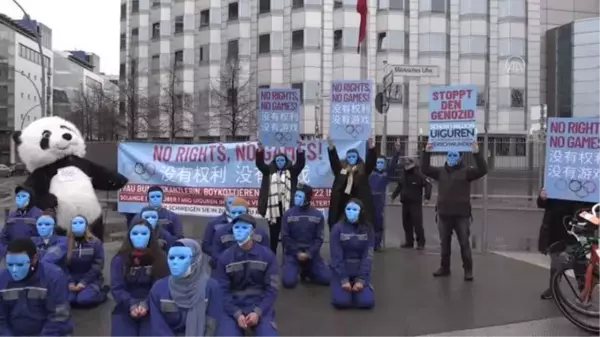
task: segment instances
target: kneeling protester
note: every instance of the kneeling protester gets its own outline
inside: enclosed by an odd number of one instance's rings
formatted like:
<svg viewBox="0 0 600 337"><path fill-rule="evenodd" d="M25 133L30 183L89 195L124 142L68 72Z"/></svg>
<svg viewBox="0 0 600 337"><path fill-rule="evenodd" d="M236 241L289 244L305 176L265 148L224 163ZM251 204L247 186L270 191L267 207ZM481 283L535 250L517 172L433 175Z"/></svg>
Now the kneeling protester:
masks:
<svg viewBox="0 0 600 337"><path fill-rule="evenodd" d="M229 248L220 255L213 276L217 281L222 289L225 315L219 325L219 336L242 336L249 330L256 336L279 336L274 321L274 304L277 297L279 285L279 278L276 258L270 247L256 243L252 238L256 225L255 219L246 213L236 218L232 223L233 236L237 244Z"/></svg>
<svg viewBox="0 0 600 337"><path fill-rule="evenodd" d="M73 331L69 300L68 281L67 277L60 268L52 264L40 261L35 244L30 238L20 238L10 242L7 248L6 262L7 268L0 273L0 336L63 336L70 335Z"/></svg>
<svg viewBox="0 0 600 337"><path fill-rule="evenodd" d="M180 239L173 244L168 253L167 261L171 275L156 282L151 290L149 298L149 306L152 317L151 322L153 336L215 336L218 322L222 314L222 302L221 291L217 282L209 276L203 264L203 256L200 245L195 240L187 239Z"/></svg>
<svg viewBox="0 0 600 337"><path fill-rule="evenodd" d="M56 265L64 270L66 266L67 244L67 237L57 235L55 231L56 225L56 219L54 213L50 211L44 211L40 217L36 221L36 227L38 236L31 238L36 245L40 261Z"/></svg>

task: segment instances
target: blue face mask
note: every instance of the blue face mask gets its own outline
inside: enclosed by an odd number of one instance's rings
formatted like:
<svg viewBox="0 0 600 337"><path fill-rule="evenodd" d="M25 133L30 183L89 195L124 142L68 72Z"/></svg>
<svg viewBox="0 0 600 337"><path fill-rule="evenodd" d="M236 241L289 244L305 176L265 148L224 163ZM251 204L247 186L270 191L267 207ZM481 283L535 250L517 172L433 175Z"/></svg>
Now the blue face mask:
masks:
<svg viewBox="0 0 600 337"><path fill-rule="evenodd" d="M247 209L246 207L242 206L231 206L230 209L230 215L232 219L236 219L238 217L243 214L246 214L248 210Z"/></svg>
<svg viewBox="0 0 600 337"><path fill-rule="evenodd" d="M295 206L303 206L305 201L305 193L302 191L296 191L295 194L294 198L294 202Z"/></svg>
<svg viewBox="0 0 600 337"><path fill-rule="evenodd" d="M284 168L287 162L286 158L283 156L277 156L275 159L275 163L278 169L281 170Z"/></svg>
<svg viewBox="0 0 600 337"><path fill-rule="evenodd" d="M73 218L71 222L71 230L73 234L77 237L82 237L85 233L87 225L87 224L86 220L82 217L78 216L74 218Z"/></svg>
<svg viewBox="0 0 600 337"><path fill-rule="evenodd" d="M232 230L234 238L238 243L240 245L242 245L248 242L251 238L252 233L254 228L251 224L242 222L238 222L233 225Z"/></svg>
<svg viewBox="0 0 600 337"><path fill-rule="evenodd" d="M346 205L345 210L345 214L347 219L352 223L358 222L361 209L361 207L357 204L353 202L351 202Z"/></svg>
<svg viewBox="0 0 600 337"><path fill-rule="evenodd" d="M148 194L148 201L150 206L155 207L157 208L161 206L163 201L163 193L159 191L153 191L149 193Z"/></svg>
<svg viewBox="0 0 600 337"><path fill-rule="evenodd" d="M226 212L229 212L231 205L235 197L233 196L227 196L225 199L225 208Z"/></svg>
<svg viewBox="0 0 600 337"><path fill-rule="evenodd" d="M27 192L22 190L17 193L15 197L15 201L17 208L22 209L28 206L28 205L30 201L30 194Z"/></svg>
<svg viewBox="0 0 600 337"><path fill-rule="evenodd" d="M386 164L386 160L382 158L378 158L376 162L376 169L380 171L381 171L385 170Z"/></svg>
<svg viewBox="0 0 600 337"><path fill-rule="evenodd" d="M171 275L177 278L185 276L189 269L191 265L192 261L193 252L191 248L182 246L176 246L170 248L168 252L168 259L167 263L170 270Z"/></svg>
<svg viewBox="0 0 600 337"><path fill-rule="evenodd" d="M148 247L149 242L151 233L149 228L144 225L136 225L130 230L129 237L130 241L133 247L137 249L143 249Z"/></svg>
<svg viewBox="0 0 600 337"><path fill-rule="evenodd" d="M450 167L457 165L460 161L460 155L458 152L454 151L449 151L447 154L447 162L448 166L452 166Z"/></svg>
<svg viewBox="0 0 600 337"><path fill-rule="evenodd" d="M159 216L158 217L158 212L153 210L148 210L143 212L142 211L141 217L149 223L154 228L156 228L158 222Z"/></svg>
<svg viewBox="0 0 600 337"><path fill-rule="evenodd" d="M14 281L20 281L24 279L28 274L30 270L31 265L31 261L28 255L24 253L20 253L14 254L9 252L6 256L6 262L7 268L11 276Z"/></svg>
<svg viewBox="0 0 600 337"><path fill-rule="evenodd" d="M56 221L52 217L48 216L42 216L37 219L36 224L37 231L39 236L43 238L48 238L52 236Z"/></svg>
<svg viewBox="0 0 600 337"><path fill-rule="evenodd" d="M346 156L346 160L348 163L348 164L352 165L352 166L357 164L358 158L358 154L355 152L353 151L349 151L351 152L347 152Z"/></svg>

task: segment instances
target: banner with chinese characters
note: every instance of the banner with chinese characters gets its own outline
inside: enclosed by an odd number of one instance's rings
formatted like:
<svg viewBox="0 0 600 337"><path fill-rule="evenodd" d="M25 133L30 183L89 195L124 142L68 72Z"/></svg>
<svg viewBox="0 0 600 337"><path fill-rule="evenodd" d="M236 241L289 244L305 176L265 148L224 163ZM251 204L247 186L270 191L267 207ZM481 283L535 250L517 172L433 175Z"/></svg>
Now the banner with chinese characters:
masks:
<svg viewBox="0 0 600 337"><path fill-rule="evenodd" d="M546 148L546 158L544 187L549 198L587 202L599 203L600 163L600 141L599 118L549 118Z"/></svg>
<svg viewBox="0 0 600 337"><path fill-rule="evenodd" d="M301 98L299 89L281 88L262 88L259 93L259 141L266 146L290 146L295 147L299 139L299 114Z"/></svg>
<svg viewBox="0 0 600 337"><path fill-rule="evenodd" d="M125 213L136 213L147 204L146 193L149 187L155 185L161 186L165 190L164 207L181 214L203 216L213 216L223 212L223 200L226 195L235 195L247 199L251 205L251 213L255 216L262 176L255 166L256 142L197 144L181 145L171 144L134 143L124 142L119 144L118 159L118 171L129 179L129 183L119 192L118 211ZM316 141L305 141L303 146L306 158L306 165L299 178L299 182L310 184L314 189L312 205L324 211L329 206L330 190L333 180L328 158L326 142ZM359 150L361 156L365 156L365 141L334 141L341 159L348 149L354 148ZM296 161L296 147L265 147L265 162L270 162L276 152L285 152L291 160Z"/></svg>
<svg viewBox="0 0 600 337"><path fill-rule="evenodd" d="M457 151L464 152L471 152L473 143L476 139L476 121L477 99L477 88L472 85L457 85L453 86L440 86L430 87L429 92L429 133L428 142L432 147L432 151L437 152Z"/></svg>
<svg viewBox="0 0 600 337"><path fill-rule="evenodd" d="M338 80L332 81L331 92L330 138L340 140L367 140L371 135L372 106L373 102L372 88L372 84L371 80Z"/></svg>

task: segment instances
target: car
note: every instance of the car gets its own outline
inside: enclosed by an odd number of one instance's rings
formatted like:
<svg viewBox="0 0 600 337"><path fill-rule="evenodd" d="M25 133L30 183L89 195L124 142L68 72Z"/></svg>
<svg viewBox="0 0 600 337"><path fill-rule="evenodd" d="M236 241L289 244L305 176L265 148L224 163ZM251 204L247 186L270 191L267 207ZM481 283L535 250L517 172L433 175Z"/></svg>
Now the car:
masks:
<svg viewBox="0 0 600 337"><path fill-rule="evenodd" d="M5 178L10 177L12 174L12 169L9 167L3 164L0 164L0 177Z"/></svg>
<svg viewBox="0 0 600 337"><path fill-rule="evenodd" d="M14 164L10 167L12 171L12 175L18 176L27 175L28 173L25 164L21 163L18 163Z"/></svg>

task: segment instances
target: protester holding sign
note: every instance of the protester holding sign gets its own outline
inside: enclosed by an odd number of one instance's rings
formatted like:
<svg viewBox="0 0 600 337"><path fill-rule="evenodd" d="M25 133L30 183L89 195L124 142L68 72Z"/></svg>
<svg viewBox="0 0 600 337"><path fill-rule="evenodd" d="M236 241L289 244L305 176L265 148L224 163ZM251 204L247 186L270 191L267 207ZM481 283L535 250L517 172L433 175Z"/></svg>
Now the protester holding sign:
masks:
<svg viewBox="0 0 600 337"><path fill-rule="evenodd" d="M471 188L470 183L482 177L488 172L486 161L479 152L479 148L476 142L472 142L472 151L477 167L465 167L462 162L460 154L455 151L448 151L445 167L431 167L430 160L430 153L432 149L432 145L428 143L422 155L422 172L438 182L438 198L436 207L438 218L438 227L441 245L441 267L433 274L435 277L450 276L451 241L453 232L455 232L461 248L461 255L463 262L465 281L473 281L473 275L472 270L473 266L471 250L469 242L471 214L470 194Z"/></svg>
<svg viewBox="0 0 600 337"><path fill-rule="evenodd" d="M281 218L284 213L293 206L293 198L298 182L298 178L305 166L306 158L301 142L298 142L298 146L296 152L296 162L292 163L285 153L276 153L273 160L268 164L265 163L265 153L263 145L259 141L255 156L256 166L262 174L262 178L258 203L258 213L268 221L270 230L270 247L276 255L281 228Z"/></svg>
<svg viewBox="0 0 600 337"><path fill-rule="evenodd" d="M365 219L371 224L373 224L374 207L373 202L373 197L369 183L368 178L375 168L376 164L377 156L373 139L369 137L368 144L368 148L365 161L361 158L357 149L349 149L346 153L346 158L341 161L331 138L329 136L328 141L328 150L330 165L334 178L332 188L328 218L330 232L333 227L344 215L344 208L348 201L354 198L359 200L364 204Z"/></svg>

